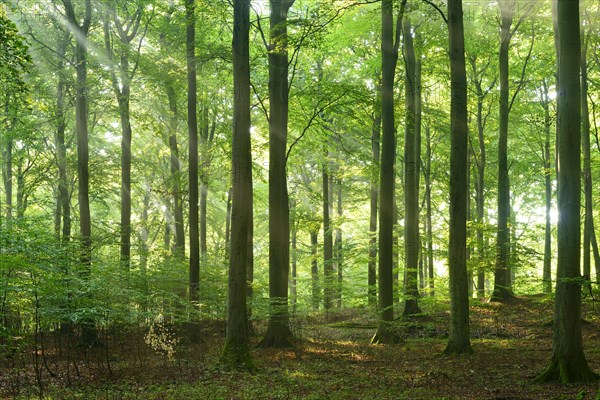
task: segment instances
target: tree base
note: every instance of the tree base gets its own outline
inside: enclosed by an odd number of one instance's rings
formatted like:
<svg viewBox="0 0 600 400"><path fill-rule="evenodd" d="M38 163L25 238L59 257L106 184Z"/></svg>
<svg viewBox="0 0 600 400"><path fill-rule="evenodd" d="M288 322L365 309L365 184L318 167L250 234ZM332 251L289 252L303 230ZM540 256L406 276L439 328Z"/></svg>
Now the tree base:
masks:
<svg viewBox="0 0 600 400"><path fill-rule="evenodd" d="M418 305L418 303L416 299L412 299L410 300L406 300L404 309L402 313L403 317L416 315L422 313L422 311Z"/></svg>
<svg viewBox="0 0 600 400"><path fill-rule="evenodd" d="M564 384L568 383L583 382L594 382L599 379L599 375L592 371L583 355L579 357L574 357L570 359L560 359L555 355L553 355L550 366L540 375L533 380L537 383L548 382L559 382Z"/></svg>
<svg viewBox="0 0 600 400"><path fill-rule="evenodd" d="M490 302L495 302L508 304L512 303L516 300L516 296L512 293L512 291L504 288L496 290L496 288L490 298Z"/></svg>
<svg viewBox="0 0 600 400"><path fill-rule="evenodd" d="M378 327L377 331L371 340L370 344L398 344L402 342L400 335L396 330L390 327L384 327L381 323Z"/></svg>
<svg viewBox="0 0 600 400"><path fill-rule="evenodd" d="M290 348L294 347L293 340L292 341L293 336L290 329L288 325L276 325L270 323L264 336L262 340L258 343L257 347L262 348Z"/></svg>
<svg viewBox="0 0 600 400"><path fill-rule="evenodd" d="M237 370L252 371L255 369L253 364L251 355L248 344L236 344L231 340L226 340L224 348L220 360L220 362L230 368Z"/></svg>
<svg viewBox="0 0 600 400"><path fill-rule="evenodd" d="M453 342L449 342L446 348L444 349L443 354L448 355L469 355L473 353L473 349L468 341L459 343Z"/></svg>

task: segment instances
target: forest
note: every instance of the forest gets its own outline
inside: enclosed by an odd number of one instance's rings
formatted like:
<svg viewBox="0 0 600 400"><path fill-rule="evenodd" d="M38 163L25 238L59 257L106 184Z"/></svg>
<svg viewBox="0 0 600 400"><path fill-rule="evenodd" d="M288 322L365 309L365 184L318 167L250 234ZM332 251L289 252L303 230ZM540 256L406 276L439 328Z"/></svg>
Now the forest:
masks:
<svg viewBox="0 0 600 400"><path fill-rule="evenodd" d="M600 255L594 222L598 215L600 159L600 4L591 0L2 0L0 8L0 159L0 399L600 399Z"/></svg>

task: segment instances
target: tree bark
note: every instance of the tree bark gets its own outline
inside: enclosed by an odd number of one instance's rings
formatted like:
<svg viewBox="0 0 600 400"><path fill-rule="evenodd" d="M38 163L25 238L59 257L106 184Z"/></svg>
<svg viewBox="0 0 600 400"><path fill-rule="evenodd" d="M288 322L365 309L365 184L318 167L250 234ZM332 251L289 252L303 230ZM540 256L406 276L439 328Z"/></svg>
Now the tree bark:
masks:
<svg viewBox="0 0 600 400"><path fill-rule="evenodd" d="M320 284L318 262L318 227L314 228L316 229L311 229L310 233L311 253L311 296L312 306L314 310L318 310L321 298L320 289Z"/></svg>
<svg viewBox="0 0 600 400"><path fill-rule="evenodd" d="M330 189L329 152L325 149L325 160L323 164L322 180L323 220L324 250L323 249L324 261L324 307L327 312L333 305L334 290L333 283L333 275L334 271L333 264L333 237L330 218L331 212Z"/></svg>
<svg viewBox="0 0 600 400"><path fill-rule="evenodd" d="M89 195L89 156L88 133L88 120L89 114L87 92L87 39L92 17L92 8L90 0L85 0L85 13L80 25L76 18L72 0L63 0L69 26L76 40L75 56L76 60L76 108L75 127L77 139L77 165L79 212L79 227L81 239L81 246L80 261L82 266L81 275L85 281L91 276L92 255L91 221ZM87 320L81 324L82 331L81 344L88 347L95 345L98 339L96 330L93 321Z"/></svg>
<svg viewBox="0 0 600 400"><path fill-rule="evenodd" d="M405 273L404 292L405 298L403 315L407 316L422 313L418 303L419 294L418 287L418 270L420 242L419 237L419 210L418 199L419 171L418 164L419 160L417 146L418 142L416 129L417 117L417 88L416 59L412 36L412 30L410 20L405 16L402 24L404 45L404 57L406 69L405 88L405 139L404 160L405 188L404 192L405 198Z"/></svg>
<svg viewBox="0 0 600 400"><path fill-rule="evenodd" d="M181 191L181 167L179 157L178 141L177 140L179 114L178 110L176 94L172 84L169 83L166 88L169 104L169 109L171 114L169 120L169 139L168 137L170 156L170 163L171 181L173 196L173 207L175 231L175 242L173 250L173 254L182 260L185 256L185 232L183 212L183 201Z"/></svg>
<svg viewBox="0 0 600 400"><path fill-rule="evenodd" d="M381 38L382 54L382 82L381 86L382 110L382 147L380 171L380 193L379 238L378 291L378 310L379 314L377 331L371 343L394 343L399 341L398 333L390 326L394 316L393 307L393 217L394 183L395 177L394 164L396 153L395 123L394 108L394 78L398 52L394 42L393 13L393 0L382 0L381 16L382 20L382 34ZM401 22L407 1L403 0L397 20L397 29L401 29Z"/></svg>
<svg viewBox="0 0 600 400"><path fill-rule="evenodd" d="M581 34L582 49L581 50L581 92L582 126L583 171L584 189L584 206L585 204L583 243L583 267L584 289L584 293L591 293L591 232L593 228L593 213L592 182L590 132L589 109L587 97L588 93L587 51L587 41L585 32L585 28L582 27Z"/></svg>
<svg viewBox="0 0 600 400"><path fill-rule="evenodd" d="M429 125L426 125L425 130L426 143L425 170L425 185L426 207L426 230L427 252L428 284L430 297L435 295L435 279L434 266L433 243L433 234L432 211L431 188L432 173L431 172L431 159L432 155L431 140L431 131Z"/></svg>
<svg viewBox="0 0 600 400"><path fill-rule="evenodd" d="M372 131L371 148L372 152L371 157L372 163L371 167L370 190L370 206L369 241L368 276L368 305L375 306L377 302L377 227L379 183L378 176L380 153L381 119L381 110L374 111ZM375 106L380 108L380 93L377 94L378 100ZM380 86L376 89L380 92Z"/></svg>
<svg viewBox="0 0 600 400"><path fill-rule="evenodd" d="M549 86L545 80L543 83L542 104L544 111L544 126L545 140L543 150L544 173L545 195L545 224L544 247L543 282L543 292L547 294L552 293L552 271L551 267L552 255L552 223L551 219L552 201L552 161L550 147L551 125L549 104L550 100L548 94Z"/></svg>
<svg viewBox="0 0 600 400"><path fill-rule="evenodd" d="M509 267L509 239L510 233L508 225L510 214L510 192L508 168L508 132L509 110L509 51L511 36L511 28L513 17L513 8L510 0L500 0L501 24L499 59L500 71L499 122L498 167L498 190L497 207L498 219L496 249L496 264L494 278L494 291L491 300L500 301L506 301L512 298L512 291L509 285L508 275Z"/></svg>
<svg viewBox="0 0 600 400"><path fill-rule="evenodd" d="M65 242L70 240L71 232L71 213L67 163L65 134L66 130L66 107L65 100L67 83L64 71L64 59L70 39L70 34L67 30L62 38L58 43L57 47L58 65L57 64L58 74L56 112L57 117L55 141L57 154L57 163L59 175L58 186L58 193L55 216L55 234Z"/></svg>
<svg viewBox="0 0 600 400"><path fill-rule="evenodd" d="M553 353L550 365L544 373L537 377L535 381L558 381L563 383L596 381L599 377L589 367L583 351L581 324L581 288L580 261L581 240L580 236L581 170L581 107L580 68L581 54L579 8L578 3L565 0L557 0L558 36L558 70L560 86L558 97L558 155L560 166L558 173L559 188L558 201L558 210L561 217L558 222L558 257L553 336Z"/></svg>
<svg viewBox="0 0 600 400"><path fill-rule="evenodd" d="M253 368L249 346L247 308L247 268L249 248L248 232L251 224L252 194L252 175L250 129L251 125L250 112L250 69L249 58L250 0L234 0L233 51L234 87L234 108L232 146L232 212L237 217L232 219L231 244L228 286L227 326L225 343L221 359L230 366L236 368L249 369Z"/></svg>
<svg viewBox="0 0 600 400"><path fill-rule="evenodd" d="M342 297L343 269L343 253L342 232L341 225L343 217L342 198L342 183L341 178L337 178L336 190L337 196L337 226L335 232L335 240L334 244L335 254L335 259L337 263L337 281L336 285L337 305L338 309L342 307Z"/></svg>
<svg viewBox="0 0 600 400"><path fill-rule="evenodd" d="M443 353L448 354L460 354L472 352L470 341L468 284L467 279L466 252L466 240L467 236L466 225L466 210L468 190L467 183L468 166L467 161L468 130L467 121L468 112L467 107L467 86L464 51L464 37L462 0L448 0L448 15L451 85L451 122L450 197L449 254L450 319L448 344Z"/></svg>
<svg viewBox="0 0 600 400"><path fill-rule="evenodd" d="M130 270L131 246L131 211L132 207L131 196L131 173L132 153L131 149L132 137L132 129L130 119L130 84L132 76L130 71L129 50L130 45L137 33L141 20L142 11L140 7L135 14L122 22L118 16L116 10L106 12L111 13L119 42L120 60L115 60L111 37L109 16L105 14L103 24L106 54L113 65L111 72L111 79L114 93L117 100L122 131L121 150L121 200L120 243L120 258L121 266L126 270Z"/></svg>
<svg viewBox="0 0 600 400"><path fill-rule="evenodd" d="M287 17L289 9L295 0L270 0L271 12L270 20L269 57L269 217L269 292L271 307L267 331L260 345L264 347L290 347L292 334L289 325L288 300L288 284L290 263L289 254L290 236L286 162L288 114L288 99L289 93L288 82Z"/></svg>
<svg viewBox="0 0 600 400"><path fill-rule="evenodd" d="M195 29L196 25L195 6L195 0L187 0L185 4L186 8L186 46L187 80L188 85L187 92L187 104L189 148L189 224L190 256L189 265L189 300L196 303L199 299L200 252L199 229L199 197L198 182L199 178L198 169L198 132L197 109L197 84L195 50Z"/></svg>
<svg viewBox="0 0 600 400"><path fill-rule="evenodd" d="M297 237L298 223L296 211L296 204L297 203L293 202L290 225L291 227L291 278L289 282L289 286L290 300L294 311L296 309L297 299Z"/></svg>

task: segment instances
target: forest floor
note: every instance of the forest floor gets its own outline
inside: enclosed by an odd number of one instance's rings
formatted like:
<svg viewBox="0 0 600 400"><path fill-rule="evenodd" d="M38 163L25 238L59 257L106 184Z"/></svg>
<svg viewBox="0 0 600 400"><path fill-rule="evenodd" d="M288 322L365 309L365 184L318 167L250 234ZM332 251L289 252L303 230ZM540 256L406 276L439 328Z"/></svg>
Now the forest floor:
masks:
<svg viewBox="0 0 600 400"><path fill-rule="evenodd" d="M511 305L473 301L471 309L472 356L445 356L441 354L447 343L448 304L423 301L426 314L406 320L398 320L398 327L404 339L399 345L370 345L369 341L375 330L374 314L366 310L347 309L328 316L307 316L294 318L293 328L298 337L297 346L294 350L253 349L252 353L256 370L252 372L229 371L218 364L223 342L224 331L222 323L205 324L203 332L203 343L194 345L178 344L172 360L148 350L142 332L107 333L105 345L80 357L81 350L58 349L59 337L46 337L44 357L23 351L24 356L11 360L0 355L0 399L7 399L185 399L420 399L493 399L497 400L554 399L595 399L598 384L535 384L531 381L550 363L553 305L551 300L542 296L518 297ZM586 298L583 307L583 333L587 359L596 372L600 372L600 304Z"/></svg>

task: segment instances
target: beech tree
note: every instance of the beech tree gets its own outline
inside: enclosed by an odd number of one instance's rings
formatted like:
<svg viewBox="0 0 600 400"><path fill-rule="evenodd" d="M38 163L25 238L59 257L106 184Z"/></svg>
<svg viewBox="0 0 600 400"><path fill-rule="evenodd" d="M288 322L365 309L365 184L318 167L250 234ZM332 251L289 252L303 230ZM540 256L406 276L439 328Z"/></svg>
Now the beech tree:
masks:
<svg viewBox="0 0 600 400"><path fill-rule="evenodd" d="M249 349L246 282L247 276L247 269L252 241L248 239L252 223L252 176L250 130L251 123L250 114L250 77L249 40L250 18L249 14L250 0L235 0L234 5L233 37L234 91L234 107L232 145L232 214L236 216L231 223L231 242L229 258L228 299L226 337L222 360L231 366L245 368L252 368L252 361Z"/></svg>
<svg viewBox="0 0 600 400"><path fill-rule="evenodd" d="M187 80L188 84L187 93L187 122L189 142L189 155L188 159L189 167L189 239L190 243L189 266L189 300L196 303L199 299L200 242L199 235L199 203L198 164L199 160L198 141L197 96L196 58L195 45L196 30L195 0L187 0L185 4L186 16L186 46Z"/></svg>
<svg viewBox="0 0 600 400"><path fill-rule="evenodd" d="M468 171L467 164L468 150L467 99L467 88L464 43L463 13L461 0L449 0L448 5L448 19L451 79L451 128L450 190L449 259L450 311L449 338L447 346L443 353L450 354L472 353L469 335L469 308L466 257L466 244L467 200L468 190L467 181Z"/></svg>
<svg viewBox="0 0 600 400"><path fill-rule="evenodd" d="M130 54L132 41L136 38L140 27L143 9L139 4L132 13L125 6L123 20L116 8L105 10L103 18L103 28L106 54L109 61L113 65L110 69L113 89L118 105L122 131L121 150L121 217L120 234L121 238L120 251L121 263L128 271L130 267L131 247L131 212L132 206L131 195L131 174L132 152L131 147L132 135L130 103L131 91L131 81L137 69L137 61L140 47L137 46L138 51L132 67L130 67ZM112 24L114 27L117 45L113 44Z"/></svg>
<svg viewBox="0 0 600 400"><path fill-rule="evenodd" d="M269 324L261 345L267 347L286 347L291 345L290 339L292 335L289 325L288 303L289 255L290 230L289 225L289 204L286 168L289 85L288 87L287 18L288 12L295 0L270 0L271 9L269 47L269 108L269 294L271 305Z"/></svg>
<svg viewBox="0 0 600 400"><path fill-rule="evenodd" d="M406 2L406 0L402 0L396 21L396 34L394 38L394 10L392 0L382 0L381 17L382 25L381 46L382 50L381 113L382 128L381 133L381 154L380 177L379 251L378 278L378 320L377 331L373 338L371 343L393 343L399 341L398 335L390 325L394 318L393 303L394 299L393 270L393 219L395 176L394 162L396 154L396 144L394 106L394 77L398 57L399 39Z"/></svg>
<svg viewBox="0 0 600 400"><path fill-rule="evenodd" d="M404 184L405 208L405 271L405 307L402 315L413 315L421 312L418 303L418 269L420 248L419 229L419 185L420 141L417 137L417 123L421 122L417 115L417 88L419 84L418 79L415 51L412 38L413 34L409 17L405 15L402 22L404 59L406 67L405 88L405 111L404 172L405 180Z"/></svg>
<svg viewBox="0 0 600 400"><path fill-rule="evenodd" d="M581 98L580 73L581 51L579 5L568 0L557 0L558 78L560 89L557 100L558 104L558 186L558 210L561 217L558 222L558 251L553 336L553 353L549 367L535 381L558 381L564 383L597 381L598 375L589 368L583 349L581 326L581 241L580 232L581 178Z"/></svg>

